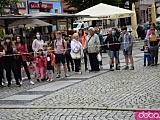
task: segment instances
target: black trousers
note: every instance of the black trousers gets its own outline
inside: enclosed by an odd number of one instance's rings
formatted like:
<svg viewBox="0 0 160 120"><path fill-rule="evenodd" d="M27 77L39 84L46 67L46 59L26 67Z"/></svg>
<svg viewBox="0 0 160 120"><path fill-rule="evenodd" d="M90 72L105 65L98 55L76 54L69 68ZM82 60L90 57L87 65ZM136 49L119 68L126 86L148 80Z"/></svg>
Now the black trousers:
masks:
<svg viewBox="0 0 160 120"><path fill-rule="evenodd" d="M0 86L2 84L3 72L3 59L4 58L0 57Z"/></svg>
<svg viewBox="0 0 160 120"><path fill-rule="evenodd" d="M12 56L6 56L4 60L4 65L6 72L6 77L9 85L10 83L11 85L11 69L14 75L15 81L16 79L16 84L19 84L18 78L18 74L16 61L14 57Z"/></svg>
<svg viewBox="0 0 160 120"><path fill-rule="evenodd" d="M72 55L66 55L66 59L68 71L70 71L70 64L71 62L72 72L74 70L74 66L72 57L70 56Z"/></svg>
<svg viewBox="0 0 160 120"><path fill-rule="evenodd" d="M85 67L85 71L87 68L87 54L88 53L84 52L84 59Z"/></svg>
<svg viewBox="0 0 160 120"><path fill-rule="evenodd" d="M74 59L75 67L75 72L79 72L81 65L81 60L79 59Z"/></svg>
<svg viewBox="0 0 160 120"><path fill-rule="evenodd" d="M150 51L151 59L151 64L157 64L158 62L158 53L159 47L155 46L156 47L150 47Z"/></svg>
<svg viewBox="0 0 160 120"><path fill-rule="evenodd" d="M18 77L21 81L22 80L21 71L21 64L23 66L27 76L29 80L31 79L29 70L28 69L26 61L23 61L21 56L19 56L18 59L16 59L17 68L18 72Z"/></svg>
<svg viewBox="0 0 160 120"><path fill-rule="evenodd" d="M99 67L99 63L97 58L97 54L99 53L88 53L90 62L91 70L92 71L99 71L100 70Z"/></svg>

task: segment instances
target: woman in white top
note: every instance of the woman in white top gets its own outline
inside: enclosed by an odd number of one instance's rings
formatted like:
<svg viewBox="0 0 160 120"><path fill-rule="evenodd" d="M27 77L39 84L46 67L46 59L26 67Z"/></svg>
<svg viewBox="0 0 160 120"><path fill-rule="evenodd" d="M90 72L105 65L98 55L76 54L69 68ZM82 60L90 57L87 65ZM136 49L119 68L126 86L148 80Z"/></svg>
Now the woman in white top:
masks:
<svg viewBox="0 0 160 120"><path fill-rule="evenodd" d="M32 44L32 48L35 54L36 56L36 54L39 49L43 49L43 47L44 41L40 38L42 38L40 33L38 31L36 34L36 38L38 38L34 40Z"/></svg>
<svg viewBox="0 0 160 120"><path fill-rule="evenodd" d="M75 72L79 72L81 75L81 71L79 71L81 66L81 58L83 54L82 44L81 44L79 40L79 36L78 33L74 33L73 36L73 40L71 41L71 53L73 52L74 53L73 55L72 53L71 55L73 60L74 60L75 68ZM77 57L72 56L75 55L74 54L77 56Z"/></svg>

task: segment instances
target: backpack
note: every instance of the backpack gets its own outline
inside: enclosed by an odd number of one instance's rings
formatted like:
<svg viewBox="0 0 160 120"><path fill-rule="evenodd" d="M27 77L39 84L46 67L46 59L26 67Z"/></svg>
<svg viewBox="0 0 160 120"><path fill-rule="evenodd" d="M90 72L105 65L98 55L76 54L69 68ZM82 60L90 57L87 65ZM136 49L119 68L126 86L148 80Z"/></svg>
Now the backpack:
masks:
<svg viewBox="0 0 160 120"><path fill-rule="evenodd" d="M65 49L64 40L62 38L62 44L64 49ZM55 40L55 48L56 46L57 40Z"/></svg>

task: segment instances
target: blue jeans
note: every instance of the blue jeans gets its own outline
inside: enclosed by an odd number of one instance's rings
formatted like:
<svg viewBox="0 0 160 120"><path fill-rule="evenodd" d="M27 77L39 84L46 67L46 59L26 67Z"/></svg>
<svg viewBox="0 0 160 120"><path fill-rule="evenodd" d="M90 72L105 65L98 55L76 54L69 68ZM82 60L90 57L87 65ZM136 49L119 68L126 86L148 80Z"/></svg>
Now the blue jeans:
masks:
<svg viewBox="0 0 160 120"><path fill-rule="evenodd" d="M144 65L146 65L146 59L148 63L149 65L150 63L151 58L150 55L144 55Z"/></svg>

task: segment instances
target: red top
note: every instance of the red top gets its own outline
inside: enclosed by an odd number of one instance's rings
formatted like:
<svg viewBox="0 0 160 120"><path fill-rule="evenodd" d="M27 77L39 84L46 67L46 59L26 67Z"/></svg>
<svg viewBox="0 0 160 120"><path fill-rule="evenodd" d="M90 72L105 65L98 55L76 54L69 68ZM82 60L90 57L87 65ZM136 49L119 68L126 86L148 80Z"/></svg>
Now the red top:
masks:
<svg viewBox="0 0 160 120"><path fill-rule="evenodd" d="M82 46L84 47L86 42L86 38L87 36L84 32L84 35L82 37Z"/></svg>
<svg viewBox="0 0 160 120"><path fill-rule="evenodd" d="M26 56L28 55L23 53L28 53L27 44L22 45L17 43L16 46L17 51L21 54L22 54L22 60L25 61L26 61Z"/></svg>
<svg viewBox="0 0 160 120"><path fill-rule="evenodd" d="M42 56L38 56L38 54L35 58L35 60L34 60L36 64L36 67L41 68L41 67L45 67L46 65L46 57Z"/></svg>

